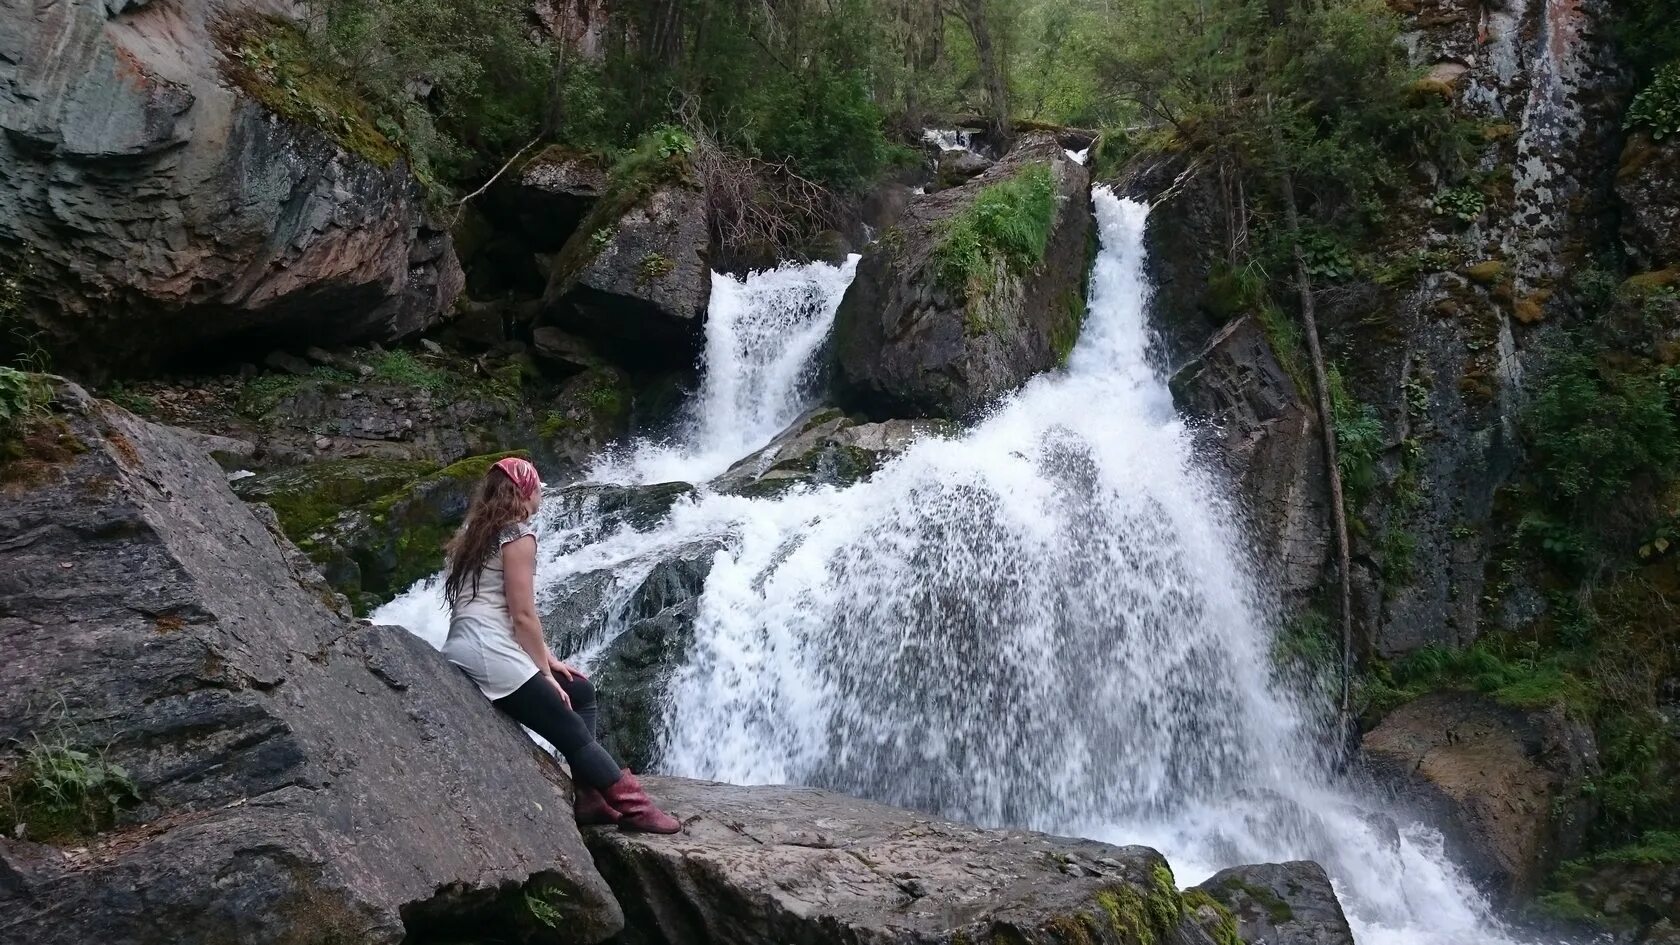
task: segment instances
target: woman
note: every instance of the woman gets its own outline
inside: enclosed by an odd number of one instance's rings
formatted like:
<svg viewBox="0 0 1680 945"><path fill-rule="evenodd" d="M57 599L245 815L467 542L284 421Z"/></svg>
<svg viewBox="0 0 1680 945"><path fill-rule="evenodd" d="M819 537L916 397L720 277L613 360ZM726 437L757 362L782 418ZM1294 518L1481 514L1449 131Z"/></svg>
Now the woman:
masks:
<svg viewBox="0 0 1680 945"><path fill-rule="evenodd" d="M544 641L534 602L536 539L530 520L540 505L542 483L534 466L521 458L502 458L488 470L473 499L465 523L448 545L445 595L451 609L450 630L442 653L465 672L497 707L554 745L569 760L576 789L576 815L582 824L617 823L622 829L676 834L681 823L655 806L632 773L620 766L594 738L598 711L594 687L582 673L553 657Z"/></svg>

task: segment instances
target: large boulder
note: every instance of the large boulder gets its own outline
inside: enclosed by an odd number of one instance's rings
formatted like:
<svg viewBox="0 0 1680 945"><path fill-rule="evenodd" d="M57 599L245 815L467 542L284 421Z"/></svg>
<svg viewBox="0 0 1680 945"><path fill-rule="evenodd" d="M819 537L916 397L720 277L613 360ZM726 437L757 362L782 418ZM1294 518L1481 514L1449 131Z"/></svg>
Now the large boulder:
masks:
<svg viewBox="0 0 1680 945"><path fill-rule="evenodd" d="M1661 142L1653 141L1648 134L1638 133L1629 137L1621 156L1615 187L1621 206L1621 224L1622 238L1632 257L1647 270L1680 266L1680 140L1672 136Z"/></svg>
<svg viewBox="0 0 1680 945"><path fill-rule="evenodd" d="M865 478L920 438L942 434L949 424L935 420L893 420L876 423L861 422L834 408L815 408L795 420L789 427L759 451L743 459L709 484L717 492L754 496L774 495L796 485L846 485Z"/></svg>
<svg viewBox="0 0 1680 945"><path fill-rule="evenodd" d="M1239 486L1265 572L1274 576L1277 588L1298 603L1310 597L1321 581L1329 546L1328 492L1321 435L1314 410L1305 402L1295 380L1281 366L1254 316L1241 316L1218 331L1200 353L1171 376L1171 388L1179 408L1204 422L1202 431Z"/></svg>
<svg viewBox="0 0 1680 945"><path fill-rule="evenodd" d="M1551 869L1580 850L1595 810L1587 785L1598 772L1597 749L1591 730L1558 707L1528 710L1504 705L1476 692L1442 692L1426 695L1394 710L1363 738L1363 758L1374 777L1433 824L1440 825L1467 875L1496 898L1508 900L1532 894Z"/></svg>
<svg viewBox="0 0 1680 945"><path fill-rule="evenodd" d="M1047 136L1028 136L1001 161L965 184L916 199L898 225L886 232L865 257L835 316L834 343L839 385L846 403L872 415L962 418L990 404L1037 373L1057 365L1071 349L1082 319L1093 228L1088 173ZM981 247L976 265L985 272L956 285L950 260L952 226L988 190L1048 167L1055 196L1043 258L1024 269L996 251Z"/></svg>
<svg viewBox="0 0 1680 945"><path fill-rule="evenodd" d="M226 350L305 336L317 343L405 337L435 323L451 305L464 280L450 240L394 146L362 114L334 114L329 127L356 131L335 136L272 113L223 76L224 65L241 60L223 45L257 41L228 38L237 23L268 24L287 7L264 0L5 5L0 12L0 159L8 180L0 192L0 242L17 249L9 267L24 273L28 316L60 365L130 374L214 347Z"/></svg>
<svg viewBox="0 0 1680 945"><path fill-rule="evenodd" d="M512 183L499 194L496 203L512 221L512 225L531 251L552 253L560 250L608 189L609 183L608 168L597 154L573 151L557 146L544 150L527 162Z"/></svg>
<svg viewBox="0 0 1680 945"><path fill-rule="evenodd" d="M1150 849L961 825L808 787L743 787L672 778L647 778L650 793L685 823L684 834L666 837L593 830L587 838L598 865L627 906L626 945L782 945L789 942L866 942L875 945L956 945L979 942L1007 942L1019 945L1206 945L1213 941L1196 910L1187 907L1162 856Z"/></svg>
<svg viewBox="0 0 1680 945"><path fill-rule="evenodd" d="M681 368L692 365L700 348L702 327L711 291L711 230L706 194L675 168L657 182L620 181L554 258L544 300L546 320L597 343L620 362L639 367Z"/></svg>
<svg viewBox="0 0 1680 945"><path fill-rule="evenodd" d="M1195 888L1226 907L1236 920L1238 937L1244 942L1272 945L1354 945L1353 934L1327 875L1321 865L1307 860L1284 863L1238 866L1221 871Z"/></svg>
<svg viewBox="0 0 1680 945"><path fill-rule="evenodd" d="M192 442L64 384L52 414L35 422L0 472L0 642L10 665L0 696L0 776L10 790L0 851L0 906L8 939L43 945L344 942L389 943L455 928L494 937L595 943L619 931L623 916L585 851L571 815L571 787L565 775L434 651L402 630L354 623L334 609L332 593L284 537L232 494L215 464ZM44 796L41 752L54 752L120 786L74 805L89 816L68 822L58 802L16 803Z"/></svg>

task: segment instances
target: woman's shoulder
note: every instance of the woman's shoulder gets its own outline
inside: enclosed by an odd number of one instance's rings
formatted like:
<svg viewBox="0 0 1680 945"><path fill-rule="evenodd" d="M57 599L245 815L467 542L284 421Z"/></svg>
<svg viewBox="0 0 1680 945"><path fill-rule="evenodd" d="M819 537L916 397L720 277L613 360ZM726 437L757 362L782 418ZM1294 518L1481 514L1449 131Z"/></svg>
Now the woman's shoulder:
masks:
<svg viewBox="0 0 1680 945"><path fill-rule="evenodd" d="M521 522L509 524L502 529L498 537L498 545L504 545L516 541L528 535L535 537L536 529L529 519Z"/></svg>

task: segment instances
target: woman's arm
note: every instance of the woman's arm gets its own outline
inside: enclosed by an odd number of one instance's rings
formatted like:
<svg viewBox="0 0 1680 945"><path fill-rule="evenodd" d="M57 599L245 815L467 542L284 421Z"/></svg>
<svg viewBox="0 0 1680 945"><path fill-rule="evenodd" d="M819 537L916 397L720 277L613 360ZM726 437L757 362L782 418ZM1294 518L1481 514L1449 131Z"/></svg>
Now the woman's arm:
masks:
<svg viewBox="0 0 1680 945"><path fill-rule="evenodd" d="M534 601L534 582L536 541L534 536L527 535L503 545L501 550L505 596L515 640L530 658L542 676L555 686L569 706L570 700L553 676L553 660L544 640Z"/></svg>

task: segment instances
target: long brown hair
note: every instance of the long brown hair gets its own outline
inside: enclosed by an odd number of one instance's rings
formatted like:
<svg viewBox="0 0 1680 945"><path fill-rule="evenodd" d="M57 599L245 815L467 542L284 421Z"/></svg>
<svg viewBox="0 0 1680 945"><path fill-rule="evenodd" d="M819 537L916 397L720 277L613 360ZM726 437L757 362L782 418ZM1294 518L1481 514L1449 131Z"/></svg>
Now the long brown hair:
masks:
<svg viewBox="0 0 1680 945"><path fill-rule="evenodd" d="M446 601L453 608L470 582L471 588L469 598L477 595L481 569L500 550L500 535L507 526L524 520L526 501L509 475L493 465L477 486L465 522L446 546L447 574L444 588Z"/></svg>

